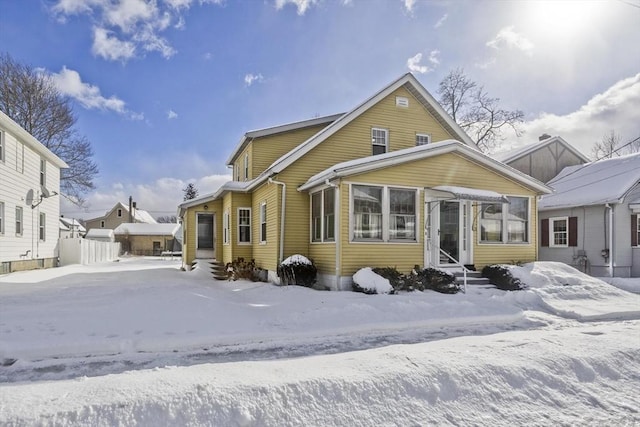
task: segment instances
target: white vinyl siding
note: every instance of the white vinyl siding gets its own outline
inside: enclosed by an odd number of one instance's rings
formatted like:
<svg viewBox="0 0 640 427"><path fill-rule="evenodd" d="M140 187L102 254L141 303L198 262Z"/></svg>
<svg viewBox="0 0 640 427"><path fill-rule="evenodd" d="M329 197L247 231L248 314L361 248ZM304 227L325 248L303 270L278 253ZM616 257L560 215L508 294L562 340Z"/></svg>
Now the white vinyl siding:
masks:
<svg viewBox="0 0 640 427"><path fill-rule="evenodd" d="M5 206L4 202L0 202L0 235L4 234L5 222L4 208Z"/></svg>
<svg viewBox="0 0 640 427"><path fill-rule="evenodd" d="M5 153L6 149L5 140L5 136L4 138L5 133L2 131L0 131L0 162L4 163L5 161L6 156Z"/></svg>

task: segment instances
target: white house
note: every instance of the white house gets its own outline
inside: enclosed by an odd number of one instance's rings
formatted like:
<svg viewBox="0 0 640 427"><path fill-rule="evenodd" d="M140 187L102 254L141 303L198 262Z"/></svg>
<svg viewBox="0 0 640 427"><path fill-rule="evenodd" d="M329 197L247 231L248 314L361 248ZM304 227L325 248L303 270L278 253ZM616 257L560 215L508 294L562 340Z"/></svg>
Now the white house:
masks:
<svg viewBox="0 0 640 427"><path fill-rule="evenodd" d="M640 153L629 155L566 168L547 184L556 191L552 194L544 195L539 202L540 236L539 260L562 261L574 265L580 269L595 276L640 277L640 171Z"/></svg>
<svg viewBox="0 0 640 427"><path fill-rule="evenodd" d="M66 218L62 216L60 218L60 239L73 238L80 238L84 237L86 233L86 229L77 219L71 218Z"/></svg>
<svg viewBox="0 0 640 427"><path fill-rule="evenodd" d="M59 198L61 169L68 167L66 163L54 154L3 112L0 110L0 274L21 270L56 266L58 256L59 220L60 202Z"/></svg>

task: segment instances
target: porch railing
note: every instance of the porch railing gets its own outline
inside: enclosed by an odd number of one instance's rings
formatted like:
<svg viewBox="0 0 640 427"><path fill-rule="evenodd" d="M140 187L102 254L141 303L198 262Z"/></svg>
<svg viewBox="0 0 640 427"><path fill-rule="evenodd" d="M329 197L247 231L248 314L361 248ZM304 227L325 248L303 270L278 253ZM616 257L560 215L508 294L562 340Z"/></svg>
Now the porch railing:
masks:
<svg viewBox="0 0 640 427"><path fill-rule="evenodd" d="M445 251L444 250L440 248L439 250L441 254L443 254L455 264L461 268L463 272L463 277L464 291L465 295L467 291L467 273L469 270L462 264Z"/></svg>

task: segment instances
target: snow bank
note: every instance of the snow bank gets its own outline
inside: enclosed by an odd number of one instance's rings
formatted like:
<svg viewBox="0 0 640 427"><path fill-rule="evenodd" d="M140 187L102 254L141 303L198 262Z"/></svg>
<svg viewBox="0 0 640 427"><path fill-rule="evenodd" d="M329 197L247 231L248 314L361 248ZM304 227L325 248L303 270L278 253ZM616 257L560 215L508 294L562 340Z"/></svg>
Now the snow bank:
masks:
<svg viewBox="0 0 640 427"><path fill-rule="evenodd" d="M353 275L353 281L359 286L366 291L379 294L386 294L394 290L388 279L376 274L371 268L367 267L359 270Z"/></svg>
<svg viewBox="0 0 640 427"><path fill-rule="evenodd" d="M368 426L377 425L489 425L497 427L519 425L630 425L640 422L640 402L634 397L640 395L640 354L637 350L637 333L640 321L543 330L510 332L481 337L463 337L420 344L392 346L366 351L286 360L201 365L189 367L170 367L105 376L62 381L0 385L0 425L104 426L121 425L159 426L166 425L275 426L328 425Z"/></svg>
<svg viewBox="0 0 640 427"><path fill-rule="evenodd" d="M282 261L282 265L301 264L312 265L312 262L307 258L302 255L297 254L288 257L284 260Z"/></svg>

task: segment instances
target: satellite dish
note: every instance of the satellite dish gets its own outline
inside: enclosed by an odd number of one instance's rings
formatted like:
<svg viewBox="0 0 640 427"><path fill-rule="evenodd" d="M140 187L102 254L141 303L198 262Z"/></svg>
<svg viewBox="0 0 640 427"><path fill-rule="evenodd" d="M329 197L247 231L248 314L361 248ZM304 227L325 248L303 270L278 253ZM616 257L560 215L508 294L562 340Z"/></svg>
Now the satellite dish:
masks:
<svg viewBox="0 0 640 427"><path fill-rule="evenodd" d="M25 202L26 205L30 206L33 204L34 198L34 193L33 189L30 189L27 193L26 195Z"/></svg>
<svg viewBox="0 0 640 427"><path fill-rule="evenodd" d="M42 186L41 187L42 196L43 198L47 198L51 197L51 195L49 191L46 187Z"/></svg>

